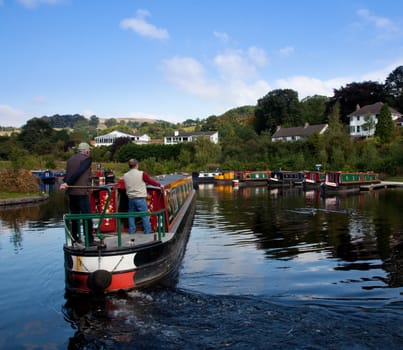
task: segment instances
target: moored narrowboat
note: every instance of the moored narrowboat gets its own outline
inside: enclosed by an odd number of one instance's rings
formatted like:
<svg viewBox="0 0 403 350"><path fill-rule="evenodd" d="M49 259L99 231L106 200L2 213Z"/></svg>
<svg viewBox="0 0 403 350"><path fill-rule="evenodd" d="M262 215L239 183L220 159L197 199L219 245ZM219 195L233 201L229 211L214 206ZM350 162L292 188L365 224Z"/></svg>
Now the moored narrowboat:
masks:
<svg viewBox="0 0 403 350"><path fill-rule="evenodd" d="M303 188L306 189L312 189L319 188L321 183L325 181L325 172L317 171L305 171L305 176L303 182Z"/></svg>
<svg viewBox="0 0 403 350"><path fill-rule="evenodd" d="M235 172L233 171L222 171L214 176L214 184L219 186L232 185L233 181L234 179L235 181Z"/></svg>
<svg viewBox="0 0 403 350"><path fill-rule="evenodd" d="M276 170L271 172L270 181L269 180L269 185L273 187L279 186L279 187L283 186L287 186L302 185L303 183L304 177L304 173L301 171L288 171Z"/></svg>
<svg viewBox="0 0 403 350"><path fill-rule="evenodd" d="M196 184L203 183L214 183L215 176L216 176L222 173L221 172L217 170L218 171L201 171L193 172L192 175L193 182Z"/></svg>
<svg viewBox="0 0 403 350"><path fill-rule="evenodd" d="M350 172L335 171L331 172L325 172L325 181L321 183L320 187L322 194L331 194L345 192L360 192L360 186L364 185L375 184L380 183L379 176L377 173L371 172Z"/></svg>
<svg viewBox="0 0 403 350"><path fill-rule="evenodd" d="M66 241L64 245L66 291L73 293L108 293L145 287L155 284L176 270L183 256L193 220L195 209L195 193L191 176L187 175L176 174L155 177L164 186L163 190L152 186L147 186L147 200L149 212L128 213L128 202L123 179L116 183L90 187L89 192L93 214L64 214ZM70 230L73 219L82 221L81 242L74 242ZM150 234L143 234L141 224L143 216L149 216L151 225L154 232ZM90 244L87 220L93 220L95 230L95 242ZM131 216L136 218L136 234L128 234L128 219Z"/></svg>
<svg viewBox="0 0 403 350"><path fill-rule="evenodd" d="M56 177L54 171L50 170L33 170L32 169L31 174L37 178L45 184L51 184L55 183Z"/></svg>
<svg viewBox="0 0 403 350"><path fill-rule="evenodd" d="M244 171L239 171L235 172L235 175L234 180L238 180L236 183L241 187L246 187L267 186L269 182L270 176L270 170L259 171L253 170L242 170Z"/></svg>

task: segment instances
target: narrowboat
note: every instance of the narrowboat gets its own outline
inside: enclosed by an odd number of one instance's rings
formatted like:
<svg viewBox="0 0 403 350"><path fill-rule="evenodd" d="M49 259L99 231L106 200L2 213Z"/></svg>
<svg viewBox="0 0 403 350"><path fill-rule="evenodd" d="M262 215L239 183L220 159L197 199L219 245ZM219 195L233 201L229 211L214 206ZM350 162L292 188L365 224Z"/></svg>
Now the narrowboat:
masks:
<svg viewBox="0 0 403 350"><path fill-rule="evenodd" d="M305 176L303 182L303 187L305 190L318 188L319 189L321 183L325 181L325 172L315 171L305 171Z"/></svg>
<svg viewBox="0 0 403 350"><path fill-rule="evenodd" d="M364 185L375 184L380 183L379 176L377 173L371 172L350 172L335 171L331 172L325 172L325 181L321 183L320 188L322 194L329 194L353 192L360 192L360 186Z"/></svg>
<svg viewBox="0 0 403 350"><path fill-rule="evenodd" d="M90 202L93 214L74 214L68 213L64 215L64 221L66 241L63 248L64 252L65 277L66 291L75 294L84 294L99 293L104 294L135 289L150 286L157 283L175 271L183 257L193 220L195 209L195 193L191 175L173 174L154 177L163 185L163 189L151 186L147 186L147 194L148 212L128 213L128 202L123 179L119 179L117 183L89 187ZM73 219L82 222L80 235L81 243L74 242L70 229ZM142 229L141 218L148 215L154 232L150 234L143 234ZM131 215L136 220L136 233L128 234L128 219ZM90 244L88 228L88 219L93 220L95 241Z"/></svg>
<svg viewBox="0 0 403 350"><path fill-rule="evenodd" d="M235 176L234 179L239 187L258 186L267 186L269 182L271 172L269 170L261 171L256 171L242 170L244 171L239 171L235 172Z"/></svg>
<svg viewBox="0 0 403 350"><path fill-rule="evenodd" d="M51 170L33 170L32 169L31 174L37 178L45 184L50 184L55 183L56 178L55 173Z"/></svg>
<svg viewBox="0 0 403 350"><path fill-rule="evenodd" d="M269 180L269 185L273 187L280 186L278 187L285 186L302 185L303 183L304 177L304 173L300 171L288 171L276 170L271 172L270 181Z"/></svg>
<svg viewBox="0 0 403 350"><path fill-rule="evenodd" d="M193 181L195 184L204 183L214 183L214 179L217 175L221 174L221 172L217 170L218 171L206 171L192 172L192 177Z"/></svg>
<svg viewBox="0 0 403 350"><path fill-rule="evenodd" d="M235 181L235 172L233 171L222 171L214 176L214 184L220 186L232 185L233 181L234 179Z"/></svg>

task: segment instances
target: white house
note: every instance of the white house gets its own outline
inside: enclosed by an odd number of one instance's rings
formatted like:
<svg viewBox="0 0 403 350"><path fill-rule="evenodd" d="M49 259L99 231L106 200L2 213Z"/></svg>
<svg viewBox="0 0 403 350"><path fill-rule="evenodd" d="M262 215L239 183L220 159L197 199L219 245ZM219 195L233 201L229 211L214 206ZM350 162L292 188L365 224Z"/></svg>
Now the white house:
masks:
<svg viewBox="0 0 403 350"><path fill-rule="evenodd" d="M164 136L164 144L169 145L188 142L192 142L196 140L201 137L205 137L209 138L210 142L217 144L218 142L218 131L196 132L183 132L175 131L173 135Z"/></svg>
<svg viewBox="0 0 403 350"><path fill-rule="evenodd" d="M373 104L364 106L361 109L358 104L356 110L348 115L349 119L349 123L350 135L354 137L366 137L374 135L379 114L383 104L382 102L378 102ZM391 114L392 120L395 121L399 119L402 115L394 109L389 107Z"/></svg>
<svg viewBox="0 0 403 350"><path fill-rule="evenodd" d="M109 146L113 144L118 138L128 138L130 139L132 143L141 144L148 144L150 141L150 137L146 134L128 134L118 131L115 130L108 134L98 136L94 138L95 144L94 144L96 147L101 146Z"/></svg>
<svg viewBox="0 0 403 350"><path fill-rule="evenodd" d="M272 136L272 141L295 141L307 138L313 134L313 133L317 133L322 134L327 130L329 124L319 124L313 125L305 124L304 126L284 128L278 127L276 131Z"/></svg>

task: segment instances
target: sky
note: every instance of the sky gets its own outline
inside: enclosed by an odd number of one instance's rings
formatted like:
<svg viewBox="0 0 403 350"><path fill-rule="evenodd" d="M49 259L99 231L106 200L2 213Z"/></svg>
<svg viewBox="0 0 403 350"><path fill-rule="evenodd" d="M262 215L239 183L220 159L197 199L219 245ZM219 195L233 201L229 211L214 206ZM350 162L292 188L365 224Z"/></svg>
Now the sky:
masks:
<svg viewBox="0 0 403 350"><path fill-rule="evenodd" d="M353 82L374 81L383 83L389 74L403 63L403 6L399 0L202 0L0 0L0 126L22 127L30 118L68 114L95 115L100 118L120 118L124 117L160 119L175 123L191 119L204 119L212 115L220 115L230 109L247 105L256 105L258 100L276 89L292 89L298 92L299 99L316 95L333 96L333 91Z"/></svg>

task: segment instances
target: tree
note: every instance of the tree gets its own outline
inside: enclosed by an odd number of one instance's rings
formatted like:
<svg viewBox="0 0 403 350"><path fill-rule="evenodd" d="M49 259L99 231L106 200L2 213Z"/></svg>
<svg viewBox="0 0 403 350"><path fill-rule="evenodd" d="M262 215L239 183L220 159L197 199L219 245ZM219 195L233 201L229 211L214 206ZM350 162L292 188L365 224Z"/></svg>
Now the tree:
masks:
<svg viewBox="0 0 403 350"><path fill-rule="evenodd" d="M367 135L371 135L372 137L372 130L374 130L376 126L376 124L374 118L370 115L365 115L364 118L364 123L362 126L364 130L368 132Z"/></svg>
<svg viewBox="0 0 403 350"><path fill-rule="evenodd" d="M270 92L265 96L259 100L255 112L255 118L254 125L255 131L259 134L265 130L269 130L272 135L276 131L277 126L281 125L287 127L302 125L300 104L298 98L298 94L296 91L289 89L278 89Z"/></svg>
<svg viewBox="0 0 403 350"><path fill-rule="evenodd" d="M384 87L387 101L390 106L396 108L398 111L403 112L403 66L399 66L393 71L388 76L385 81Z"/></svg>
<svg viewBox="0 0 403 350"><path fill-rule="evenodd" d="M334 89L334 95L328 102L326 106L326 114L330 114L332 109L338 101L339 104L340 112L340 119L343 124L349 124L349 119L347 116L356 109L357 105L363 106L376 103L377 102L385 100L385 95L383 85L376 82L367 81L359 83L354 82L346 85L346 86L339 89Z"/></svg>
<svg viewBox="0 0 403 350"><path fill-rule="evenodd" d="M33 118L28 121L22 128L21 132L18 138L22 142L25 149L30 152L40 152L37 154L46 153L52 148L47 147L43 148L37 145L45 144L51 140L55 132L48 122L44 119L40 118Z"/></svg>
<svg viewBox="0 0 403 350"><path fill-rule="evenodd" d="M326 118L325 114L326 106L328 99L329 98L325 96L315 95L304 98L301 102L301 112L302 120L312 125L324 123L326 122Z"/></svg>
<svg viewBox="0 0 403 350"><path fill-rule="evenodd" d="M388 143L391 141L394 129L394 125L388 105L384 103L380 111L378 118L378 120L375 131L375 136L379 137L380 141L383 143Z"/></svg>
<svg viewBox="0 0 403 350"><path fill-rule="evenodd" d="M105 121L105 125L108 127L110 127L114 126L118 124L118 121L114 118L110 118Z"/></svg>

